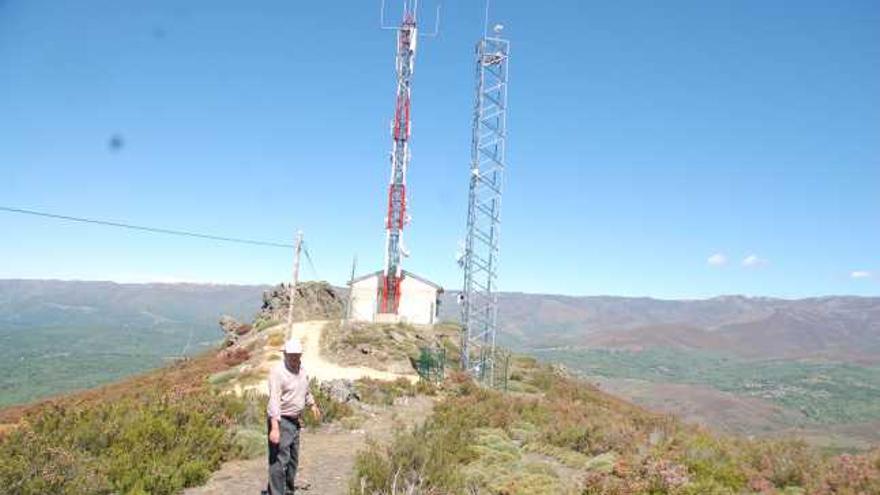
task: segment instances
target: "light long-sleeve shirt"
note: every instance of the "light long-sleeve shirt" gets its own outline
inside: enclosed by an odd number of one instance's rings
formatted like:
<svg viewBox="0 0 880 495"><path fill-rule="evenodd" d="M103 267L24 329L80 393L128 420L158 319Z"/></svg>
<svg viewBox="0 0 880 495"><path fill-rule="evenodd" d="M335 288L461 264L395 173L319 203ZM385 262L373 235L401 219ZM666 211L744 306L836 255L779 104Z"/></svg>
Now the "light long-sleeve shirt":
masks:
<svg viewBox="0 0 880 495"><path fill-rule="evenodd" d="M302 413L306 406L311 406L316 403L309 389L309 380L305 370L301 366L298 373L292 373L283 361L271 368L268 381L269 395L267 410L268 417L279 420L281 416L288 416L297 417Z"/></svg>

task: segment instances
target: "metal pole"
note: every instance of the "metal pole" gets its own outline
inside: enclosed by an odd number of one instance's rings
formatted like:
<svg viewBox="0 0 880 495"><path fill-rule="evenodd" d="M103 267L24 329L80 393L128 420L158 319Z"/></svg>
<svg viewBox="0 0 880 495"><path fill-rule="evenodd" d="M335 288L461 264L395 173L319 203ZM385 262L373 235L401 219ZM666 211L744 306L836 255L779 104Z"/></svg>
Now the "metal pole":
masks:
<svg viewBox="0 0 880 495"><path fill-rule="evenodd" d="M346 304L345 312L344 316L343 327L347 325L351 318L353 295L354 286L353 286L355 275L357 263L357 256L355 255L352 262L351 272L349 284L349 292Z"/></svg>
<svg viewBox="0 0 880 495"><path fill-rule="evenodd" d="M292 284L290 284L289 291L289 302L287 322L288 329L287 336L288 340L292 336L293 316L294 301L299 277L300 258L302 247L303 233L301 230L296 232L294 259Z"/></svg>

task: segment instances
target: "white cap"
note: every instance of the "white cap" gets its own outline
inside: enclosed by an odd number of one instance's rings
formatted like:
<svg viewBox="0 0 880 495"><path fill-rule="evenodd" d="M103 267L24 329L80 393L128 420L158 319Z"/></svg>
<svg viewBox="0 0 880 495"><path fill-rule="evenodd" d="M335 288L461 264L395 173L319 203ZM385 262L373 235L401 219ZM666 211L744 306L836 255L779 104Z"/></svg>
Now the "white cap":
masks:
<svg viewBox="0 0 880 495"><path fill-rule="evenodd" d="M295 337L293 337L286 342L284 348L284 353L289 354L303 354L303 348L301 343L299 339Z"/></svg>

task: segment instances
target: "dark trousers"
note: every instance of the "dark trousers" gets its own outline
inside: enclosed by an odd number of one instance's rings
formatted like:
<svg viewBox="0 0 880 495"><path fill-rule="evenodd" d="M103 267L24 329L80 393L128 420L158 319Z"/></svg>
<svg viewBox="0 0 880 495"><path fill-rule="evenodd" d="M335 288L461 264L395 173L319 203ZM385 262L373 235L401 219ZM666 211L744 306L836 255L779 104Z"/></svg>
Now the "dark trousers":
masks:
<svg viewBox="0 0 880 495"><path fill-rule="evenodd" d="M294 486L298 464L300 436L300 428L298 423L294 418L282 417L279 422L280 432L280 440L278 444L269 443L269 476L268 491L269 495L286 495L294 493ZM271 420L267 420L268 428L271 431Z"/></svg>

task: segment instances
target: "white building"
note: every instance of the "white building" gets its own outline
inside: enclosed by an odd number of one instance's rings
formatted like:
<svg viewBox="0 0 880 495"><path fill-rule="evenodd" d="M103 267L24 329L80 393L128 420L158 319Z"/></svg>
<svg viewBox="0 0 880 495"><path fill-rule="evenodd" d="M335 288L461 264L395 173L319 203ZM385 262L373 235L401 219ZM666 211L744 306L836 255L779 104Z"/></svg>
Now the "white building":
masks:
<svg viewBox="0 0 880 495"><path fill-rule="evenodd" d="M379 302L379 294L383 276L382 270L354 279L351 283L351 319L358 321L379 322L398 322L416 324L435 324L439 310L439 295L443 292L443 288L436 284L406 271L402 271L401 290L401 298L397 314L378 314Z"/></svg>

